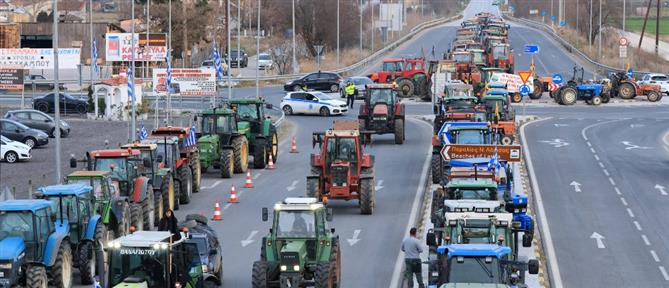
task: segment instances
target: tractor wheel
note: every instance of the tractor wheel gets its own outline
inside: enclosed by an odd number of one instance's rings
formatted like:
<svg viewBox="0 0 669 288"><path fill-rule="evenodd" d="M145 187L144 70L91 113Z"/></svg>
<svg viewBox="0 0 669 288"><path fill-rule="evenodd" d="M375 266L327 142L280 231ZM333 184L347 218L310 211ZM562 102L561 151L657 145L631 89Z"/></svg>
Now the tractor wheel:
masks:
<svg viewBox="0 0 669 288"><path fill-rule="evenodd" d="M333 287L341 287L341 250L340 250L338 238L335 238L332 242L332 246L330 262L331 268L332 266L334 270L334 274Z"/></svg>
<svg viewBox="0 0 669 288"><path fill-rule="evenodd" d="M270 162L269 161L269 156L271 153L273 162L275 165L277 162L279 149L278 144L279 146L278 134L277 136L276 128L272 125L270 128L269 142L265 143L268 145L266 150L268 153L266 160L266 163Z"/></svg>
<svg viewBox="0 0 669 288"><path fill-rule="evenodd" d="M307 197L316 198L320 200L321 196L320 187L320 182L318 178L308 178L306 184L306 195Z"/></svg>
<svg viewBox="0 0 669 288"><path fill-rule="evenodd" d="M398 87L398 96L403 97L403 98L410 97L414 95L414 86L413 82L409 79L402 79L397 83Z"/></svg>
<svg viewBox="0 0 669 288"><path fill-rule="evenodd" d="M414 93L424 100L430 100L429 93L428 94L429 89L427 89L428 85L426 76L423 74L418 74L413 77L414 84L415 82L414 89Z"/></svg>
<svg viewBox="0 0 669 288"><path fill-rule="evenodd" d="M607 93L602 93L602 103L607 104L605 103L609 103L611 98L610 93L611 92L605 92Z"/></svg>
<svg viewBox="0 0 669 288"><path fill-rule="evenodd" d="M360 204L361 214L371 215L373 212L375 204L375 184L373 178L367 178L365 179L360 179L360 198L359 200Z"/></svg>
<svg viewBox="0 0 669 288"><path fill-rule="evenodd" d="M51 284L57 288L68 288L72 287L72 255L71 248L70 244L68 240L63 240L60 245L54 264L49 270L49 275L51 280Z"/></svg>
<svg viewBox="0 0 669 288"><path fill-rule="evenodd" d="M48 278L46 270L43 266L36 265L32 265L27 269L26 276L26 287L31 288L48 288Z"/></svg>
<svg viewBox="0 0 669 288"><path fill-rule="evenodd" d="M232 144L234 152L234 173L245 173L248 168L248 142L246 137L240 136L232 140Z"/></svg>
<svg viewBox="0 0 669 288"><path fill-rule="evenodd" d="M199 161L199 157L196 153L192 158L195 164L192 166L193 180L193 193L197 193L200 191L201 183L202 172L201 169L201 165Z"/></svg>
<svg viewBox="0 0 669 288"><path fill-rule="evenodd" d="M208 280L210 279L206 280L205 280L204 284L204 288L210 288L221 287L213 280Z"/></svg>
<svg viewBox="0 0 669 288"><path fill-rule="evenodd" d="M601 96L595 96L590 99L590 104L596 106L600 105L602 102L602 100Z"/></svg>
<svg viewBox="0 0 669 288"><path fill-rule="evenodd" d="M537 100L535 99L540 99L544 91L543 90L543 86L542 82L535 78L533 82L534 90L532 94L529 94L530 99Z"/></svg>
<svg viewBox="0 0 669 288"><path fill-rule="evenodd" d="M154 207L155 211L154 216L154 227L158 227L160 220L164 214L165 210L165 203L163 197L163 195L168 195L169 191L168 192L164 189L163 188L161 192L154 192ZM164 188L167 185L163 185Z"/></svg>
<svg viewBox="0 0 669 288"><path fill-rule="evenodd" d="M154 191L152 185L147 185L147 199L145 199L146 207L144 207L142 217L143 225L147 230L151 230L154 226L155 222L155 216L158 212L155 206L154 195Z"/></svg>
<svg viewBox="0 0 669 288"><path fill-rule="evenodd" d="M655 91L650 91L647 93L647 97L648 101L652 102L656 102L660 100L661 98L661 94Z"/></svg>
<svg viewBox="0 0 669 288"><path fill-rule="evenodd" d="M87 285L94 283L96 262L96 254L94 250L94 246L93 242L88 241L79 246L78 255L78 266L80 273L81 284Z"/></svg>
<svg viewBox="0 0 669 288"><path fill-rule="evenodd" d="M167 210L173 210L173 204L176 198L175 193L177 191L175 187L175 183L174 179L170 173L167 181L163 181L162 194L162 200L163 206L162 211L159 216L161 218ZM155 222L159 224L159 221Z"/></svg>
<svg viewBox="0 0 669 288"><path fill-rule="evenodd" d="M623 99L631 99L635 97L636 95L636 90L634 85L628 82L620 84L618 91L619 96Z"/></svg>
<svg viewBox="0 0 669 288"><path fill-rule="evenodd" d="M252 288L264 288L268 287L268 267L267 262L263 261L256 261L253 263L252 274Z"/></svg>
<svg viewBox="0 0 669 288"><path fill-rule="evenodd" d="M432 154L431 164L432 176L432 183L435 184L440 184L442 180L443 170L443 162L440 154Z"/></svg>
<svg viewBox="0 0 669 288"><path fill-rule="evenodd" d="M514 139L512 135L504 135L501 137L501 141L500 141L502 145L512 145Z"/></svg>
<svg viewBox="0 0 669 288"><path fill-rule="evenodd" d="M577 99L577 92L575 88L571 87L565 87L560 91L561 104L566 105L574 105Z"/></svg>
<svg viewBox="0 0 669 288"><path fill-rule="evenodd" d="M170 209L175 211L180 209L180 205L181 193L182 187L181 189L182 183L179 181L174 181L173 184L174 189L173 194L172 205L173 209Z"/></svg>
<svg viewBox="0 0 669 288"><path fill-rule="evenodd" d="M254 152L253 167L256 169L264 169L266 165L266 158L268 154L266 150L267 147L265 139L257 138L256 139L254 145Z"/></svg>
<svg viewBox="0 0 669 288"><path fill-rule="evenodd" d="M143 213L142 204L140 203L133 203L130 208L131 214L131 225L135 226L137 232L138 231L143 231L144 229L142 218Z"/></svg>
<svg viewBox="0 0 669 288"><path fill-rule="evenodd" d="M232 150L227 149L222 151L221 155L221 159L220 161L221 165L220 169L221 173L221 178L232 178L232 177L234 173L234 154L233 150Z"/></svg>
<svg viewBox="0 0 669 288"><path fill-rule="evenodd" d="M316 288L335 288L334 284L335 272L330 262L322 262L317 264L316 270L314 275L315 285Z"/></svg>
<svg viewBox="0 0 669 288"><path fill-rule="evenodd" d="M181 191L179 200L181 204L186 204L190 203L190 201L193 191L193 177L192 173L190 169L187 165L183 165L179 170L179 177L181 181Z"/></svg>
<svg viewBox="0 0 669 288"><path fill-rule="evenodd" d="M116 233L115 238L117 238L128 234L131 223L131 214L130 210L129 203L124 201L123 203L122 214L122 219L118 224L117 222Z"/></svg>
<svg viewBox="0 0 669 288"><path fill-rule="evenodd" d="M403 119L398 119L396 120L395 121L394 132L395 140L395 144L403 144L405 136L404 121Z"/></svg>
<svg viewBox="0 0 669 288"><path fill-rule="evenodd" d="M516 93L512 95L511 99L513 103L520 103L522 100L522 95L520 93Z"/></svg>

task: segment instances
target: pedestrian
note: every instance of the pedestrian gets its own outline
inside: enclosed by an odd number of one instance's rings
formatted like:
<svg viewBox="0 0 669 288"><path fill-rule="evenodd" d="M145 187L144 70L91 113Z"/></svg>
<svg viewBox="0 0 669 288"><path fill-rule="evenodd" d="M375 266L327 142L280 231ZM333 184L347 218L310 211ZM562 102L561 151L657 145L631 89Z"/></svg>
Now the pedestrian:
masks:
<svg viewBox="0 0 669 288"><path fill-rule="evenodd" d="M356 88L353 82L348 82L347 86L345 88L345 92L347 96L347 105L351 108L353 108L354 101L356 92Z"/></svg>
<svg viewBox="0 0 669 288"><path fill-rule="evenodd" d="M160 220L158 227L158 231L167 231L172 233L172 237L173 241L177 241L177 240L181 239L181 237L180 233L177 228L177 225L178 221L172 210L168 209Z"/></svg>
<svg viewBox="0 0 669 288"><path fill-rule="evenodd" d="M413 288L413 275L415 274L418 283L420 288L424 288L425 286L423 282L422 275L422 263L420 255L423 251L422 246L420 242L416 237L417 229L414 227L410 229L410 236L404 239L402 245L401 249L405 254L405 278L408 284L408 287Z"/></svg>

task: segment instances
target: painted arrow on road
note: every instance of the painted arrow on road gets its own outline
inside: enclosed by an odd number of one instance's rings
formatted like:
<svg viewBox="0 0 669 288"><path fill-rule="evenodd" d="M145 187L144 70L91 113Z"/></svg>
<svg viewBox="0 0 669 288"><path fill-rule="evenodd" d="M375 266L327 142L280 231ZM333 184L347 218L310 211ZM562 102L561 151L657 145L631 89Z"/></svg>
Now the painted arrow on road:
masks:
<svg viewBox="0 0 669 288"><path fill-rule="evenodd" d="M384 180L379 180L377 183L376 187L375 185L375 191L378 191L384 188L383 184Z"/></svg>
<svg viewBox="0 0 669 288"><path fill-rule="evenodd" d="M633 144L632 144L628 141L621 141L622 144L629 147L624 148L627 150L636 149L648 150L646 149L652 149L652 147L648 147L640 146Z"/></svg>
<svg viewBox="0 0 669 288"><path fill-rule="evenodd" d="M601 235L596 232L592 232L594 233L590 236L590 239L595 239L597 246L597 248L602 249L606 248L603 242L603 239L605 239L605 237Z"/></svg>
<svg viewBox="0 0 669 288"><path fill-rule="evenodd" d="M573 181L569 184L574 187L574 191L577 192L582 192L580 188L581 184L575 181Z"/></svg>
<svg viewBox="0 0 669 288"><path fill-rule="evenodd" d="M653 187L656 189L660 191L661 195L664 195L665 196L669 194L665 191L665 187L661 185L657 184Z"/></svg>
<svg viewBox="0 0 669 288"><path fill-rule="evenodd" d="M244 247L248 246L249 245L255 241L253 239L258 232L257 230L253 230L250 234L246 239L241 241L241 246Z"/></svg>
<svg viewBox="0 0 669 288"><path fill-rule="evenodd" d="M353 237L348 239L347 240L350 246L352 246L356 244L357 242L361 240L361 239L358 238L361 231L360 229L356 229L355 231L354 229Z"/></svg>
<svg viewBox="0 0 669 288"><path fill-rule="evenodd" d="M296 185L300 182L298 180L294 180L290 186L286 187L286 190L291 191L296 189Z"/></svg>
<svg viewBox="0 0 669 288"><path fill-rule="evenodd" d="M555 139L549 140L545 140L539 141L539 142L548 144L553 146L556 148L564 147L569 145L569 143L564 141L564 140L557 138Z"/></svg>

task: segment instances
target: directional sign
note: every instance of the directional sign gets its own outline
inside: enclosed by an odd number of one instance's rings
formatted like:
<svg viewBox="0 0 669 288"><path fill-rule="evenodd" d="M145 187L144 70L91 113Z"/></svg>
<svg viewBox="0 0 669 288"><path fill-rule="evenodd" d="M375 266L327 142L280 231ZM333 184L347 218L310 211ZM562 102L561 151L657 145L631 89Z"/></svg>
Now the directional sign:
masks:
<svg viewBox="0 0 669 288"><path fill-rule="evenodd" d="M633 69L631 68L630 67L627 71L627 76L631 78L633 77Z"/></svg>
<svg viewBox="0 0 669 288"><path fill-rule="evenodd" d="M555 73L552 78L552 82L556 84L561 84L563 80L562 76L560 75L561 74Z"/></svg>
<svg viewBox="0 0 669 288"><path fill-rule="evenodd" d="M544 10L541 11L541 15L542 17L546 16L546 11Z"/></svg>
<svg viewBox="0 0 669 288"><path fill-rule="evenodd" d="M530 90L529 86L528 86L524 84L520 87L520 94L523 96L528 96L530 91Z"/></svg>
<svg viewBox="0 0 669 288"><path fill-rule="evenodd" d="M524 83L526 83L531 75L532 74L531 71L518 71L518 74L523 82Z"/></svg>
<svg viewBox="0 0 669 288"><path fill-rule="evenodd" d="M537 45L530 44L526 44L524 47L524 52L530 54L535 54L539 53L540 47Z"/></svg>
<svg viewBox="0 0 669 288"><path fill-rule="evenodd" d="M556 20L556 16L551 16L550 18L552 22L555 22Z"/></svg>
<svg viewBox="0 0 669 288"><path fill-rule="evenodd" d="M498 159L502 161L519 162L521 157L520 152L521 147L518 145L498 145L476 144L472 145L468 144L446 144L441 151L441 155L444 160L474 158L487 158L492 157L495 153L495 148L497 151Z"/></svg>
<svg viewBox="0 0 669 288"><path fill-rule="evenodd" d="M561 27L565 27L566 26L566 22L565 21L561 21L559 25Z"/></svg>
<svg viewBox="0 0 669 288"><path fill-rule="evenodd" d="M318 54L316 55L320 55L321 54L324 47L323 45L315 45L313 46L315 51Z"/></svg>

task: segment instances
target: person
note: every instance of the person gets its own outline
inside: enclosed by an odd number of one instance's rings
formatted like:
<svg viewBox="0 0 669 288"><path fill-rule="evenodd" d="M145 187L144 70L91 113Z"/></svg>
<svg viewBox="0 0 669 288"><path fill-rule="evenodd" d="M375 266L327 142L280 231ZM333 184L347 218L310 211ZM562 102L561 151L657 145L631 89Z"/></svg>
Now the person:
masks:
<svg viewBox="0 0 669 288"><path fill-rule="evenodd" d="M307 233L307 224L301 213L296 213L295 218L293 223L292 232L297 235L302 235L306 233Z"/></svg>
<svg viewBox="0 0 669 288"><path fill-rule="evenodd" d="M178 221L172 210L168 209L160 220L158 227L158 231L168 231L172 233L172 240L175 241L181 239L181 236L177 226Z"/></svg>
<svg viewBox="0 0 669 288"><path fill-rule="evenodd" d="M356 92L356 88L353 82L351 81L352 82L348 82L347 86L345 88L345 92L347 96L347 105L351 108L353 108L354 101Z"/></svg>
<svg viewBox="0 0 669 288"><path fill-rule="evenodd" d="M401 249L405 254L405 278L408 284L408 287L413 288L413 274L415 274L418 283L420 288L424 288L425 286L423 282L421 264L422 266L420 255L423 251L420 241L416 237L417 230L414 226L410 230L410 236L404 239L402 243Z"/></svg>

